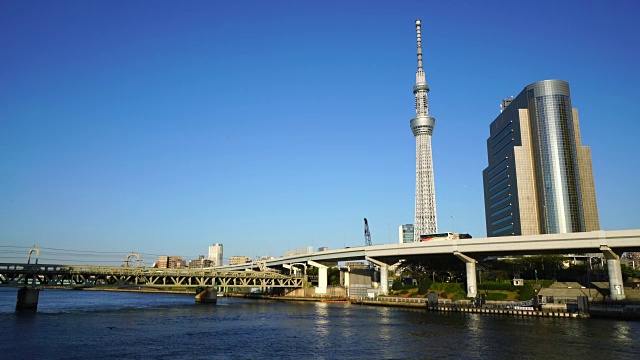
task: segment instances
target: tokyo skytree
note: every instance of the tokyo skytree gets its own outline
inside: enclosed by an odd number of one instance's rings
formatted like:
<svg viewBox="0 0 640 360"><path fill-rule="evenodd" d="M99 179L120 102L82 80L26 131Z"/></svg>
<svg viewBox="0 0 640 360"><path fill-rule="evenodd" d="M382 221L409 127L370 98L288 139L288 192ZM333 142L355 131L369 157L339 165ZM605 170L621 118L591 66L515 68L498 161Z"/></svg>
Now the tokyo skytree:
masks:
<svg viewBox="0 0 640 360"><path fill-rule="evenodd" d="M416 116L409 122L416 141L416 176L414 241L421 241L421 235L437 233L437 226L436 205L431 143L431 139L435 122L435 118L429 115L428 96L429 88L423 68L422 59L421 26L421 21L416 19L417 49L418 69L416 73L416 83L413 88L415 99Z"/></svg>

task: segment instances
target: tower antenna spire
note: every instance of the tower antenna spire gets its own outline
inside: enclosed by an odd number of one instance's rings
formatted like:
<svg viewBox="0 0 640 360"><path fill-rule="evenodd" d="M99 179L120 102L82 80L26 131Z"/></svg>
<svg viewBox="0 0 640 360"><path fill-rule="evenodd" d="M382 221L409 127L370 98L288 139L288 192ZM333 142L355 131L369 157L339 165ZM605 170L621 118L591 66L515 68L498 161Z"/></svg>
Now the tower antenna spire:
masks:
<svg viewBox="0 0 640 360"><path fill-rule="evenodd" d="M416 28L417 46L417 47L418 70L423 68L422 57L422 50L421 29L421 20L416 20L415 23Z"/></svg>

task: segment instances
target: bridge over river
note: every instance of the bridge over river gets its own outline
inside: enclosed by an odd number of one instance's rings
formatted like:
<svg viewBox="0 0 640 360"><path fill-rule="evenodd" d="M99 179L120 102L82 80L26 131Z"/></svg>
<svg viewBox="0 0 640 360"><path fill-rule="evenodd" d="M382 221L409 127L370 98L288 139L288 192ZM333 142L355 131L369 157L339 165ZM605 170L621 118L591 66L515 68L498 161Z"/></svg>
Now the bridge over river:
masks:
<svg viewBox="0 0 640 360"><path fill-rule="evenodd" d="M153 288L157 289L176 288L199 288L203 290L195 297L203 302L214 302L216 294L215 289L222 288L283 288L294 289L303 287L303 277L295 275L286 275L271 271L237 271L206 269L169 269L95 266L84 265L25 264L7 263L0 263L0 286L21 287L18 296L17 308L37 308L38 287L68 286L78 288L82 287Z"/></svg>

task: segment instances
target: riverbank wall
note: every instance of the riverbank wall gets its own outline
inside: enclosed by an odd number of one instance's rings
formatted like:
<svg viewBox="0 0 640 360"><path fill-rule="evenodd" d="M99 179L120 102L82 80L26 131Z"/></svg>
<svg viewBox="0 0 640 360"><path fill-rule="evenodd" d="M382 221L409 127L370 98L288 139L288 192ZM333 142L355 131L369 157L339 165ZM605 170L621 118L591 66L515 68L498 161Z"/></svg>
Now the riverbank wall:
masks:
<svg viewBox="0 0 640 360"><path fill-rule="evenodd" d="M457 304L453 303L439 304L436 306L429 306L428 302L424 299L411 299L414 301L408 301L402 298L388 298L383 300L365 299L355 299L351 300L351 304L374 306L400 307L409 308L421 308L427 311L440 312L485 314L513 316L547 317L564 318L571 318L588 317L587 314L572 313L560 311L540 311L525 309L497 309L468 306L467 304Z"/></svg>
<svg viewBox="0 0 640 360"><path fill-rule="evenodd" d="M349 299L345 297L306 297L284 296L275 296L259 294L232 293L231 293L225 293L224 296L227 297L245 298L254 299L259 299L281 301L291 301L314 302L349 302Z"/></svg>

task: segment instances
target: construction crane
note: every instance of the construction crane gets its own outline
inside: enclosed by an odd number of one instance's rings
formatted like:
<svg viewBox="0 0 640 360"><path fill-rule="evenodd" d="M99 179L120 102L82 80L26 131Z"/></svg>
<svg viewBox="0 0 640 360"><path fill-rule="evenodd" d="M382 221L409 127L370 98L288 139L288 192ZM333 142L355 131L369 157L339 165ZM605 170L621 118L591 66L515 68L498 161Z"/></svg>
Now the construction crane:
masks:
<svg viewBox="0 0 640 360"><path fill-rule="evenodd" d="M364 218L364 230L365 242L365 246L371 246L372 244L371 239L371 235L369 229L368 222L366 218Z"/></svg>

